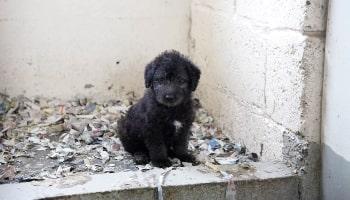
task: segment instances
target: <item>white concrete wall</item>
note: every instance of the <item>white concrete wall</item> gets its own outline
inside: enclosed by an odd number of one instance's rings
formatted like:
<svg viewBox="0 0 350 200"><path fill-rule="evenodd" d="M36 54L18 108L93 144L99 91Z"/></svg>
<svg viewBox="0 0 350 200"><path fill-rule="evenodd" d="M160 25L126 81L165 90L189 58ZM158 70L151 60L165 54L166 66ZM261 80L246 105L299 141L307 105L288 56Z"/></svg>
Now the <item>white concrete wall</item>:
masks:
<svg viewBox="0 0 350 200"><path fill-rule="evenodd" d="M41 95L64 98L71 98L77 94L81 94L103 99L116 97L120 93L135 90L139 95L143 89L143 70L146 63L159 53L167 49L176 49L186 54L188 53L189 12L190 2L186 0L140 0L49 0L45 1L33 0L0 0L0 91L12 95L24 94L28 96ZM91 84L95 87L86 89L85 84Z"/></svg>
<svg viewBox="0 0 350 200"><path fill-rule="evenodd" d="M350 82L350 37L349 39L350 31L350 16L349 10L350 8L350 2L347 0L331 0L329 8L327 34L326 50L325 59L326 62L324 88L323 115L323 172L322 176L323 190L323 200L346 200L350 199L350 94L349 90Z"/></svg>
<svg viewBox="0 0 350 200"><path fill-rule="evenodd" d="M191 45L190 53L195 62L202 67L203 74L199 90L199 95L204 104L215 116L219 125L234 139L243 141L250 150L261 154L263 160L285 160L293 166L298 168L300 173L306 172L308 176L303 181L303 199L319 199L319 182L320 162L319 158L321 102L323 69L325 18L327 5L326 0L287 0L283 1L275 0L192 0L192 22L190 39Z"/></svg>

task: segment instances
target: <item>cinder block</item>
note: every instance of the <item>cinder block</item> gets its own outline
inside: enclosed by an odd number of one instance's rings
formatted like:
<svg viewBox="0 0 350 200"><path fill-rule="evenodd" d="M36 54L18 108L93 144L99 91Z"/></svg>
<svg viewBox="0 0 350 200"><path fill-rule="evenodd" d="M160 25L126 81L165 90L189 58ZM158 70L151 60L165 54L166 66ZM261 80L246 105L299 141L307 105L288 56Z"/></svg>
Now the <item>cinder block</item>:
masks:
<svg viewBox="0 0 350 200"><path fill-rule="evenodd" d="M266 91L267 113L271 118L285 127L293 131L297 131L300 129L302 121L301 116L302 112L301 103L301 98L303 93L304 83L303 65L302 61L304 54L306 43L306 37L297 32L287 31L275 31L266 35L268 47L267 50L267 60L266 64L267 68L266 77Z"/></svg>
<svg viewBox="0 0 350 200"><path fill-rule="evenodd" d="M250 27L244 24L237 22L227 14L218 14L214 11L199 7L194 7L193 11L191 35L195 42L195 47L192 51L193 58L200 66L203 72L202 80L201 84L205 84L225 88L229 90L238 98L244 101L262 108L264 105L264 89L265 71L264 67L265 61L265 53L264 40L259 37L260 31L255 31Z"/></svg>
<svg viewBox="0 0 350 200"><path fill-rule="evenodd" d="M305 4L306 0L282 0L284 1L276 0L266 0L262 1L248 0L237 0L237 15L243 17L266 27L275 28L286 28L302 30L306 7Z"/></svg>
<svg viewBox="0 0 350 200"><path fill-rule="evenodd" d="M327 0L286 0L282 1L278 0L266 0L257 2L253 0L237 0L236 6L237 15L245 18L252 21L257 24L274 29L282 29L280 28L292 29L302 31L325 31L326 23L325 19L327 14Z"/></svg>
<svg viewBox="0 0 350 200"><path fill-rule="evenodd" d="M224 130L225 134L237 141L244 143L250 151L255 152L262 155L262 160L282 160L283 156L282 157L283 137L282 139L283 132L287 130L275 122L263 113L265 112L252 106L242 103L231 94L229 90L206 85L206 90L200 91L199 96L204 99L203 103L205 107L210 108L209 111L213 113L216 117L215 119L219 126Z"/></svg>

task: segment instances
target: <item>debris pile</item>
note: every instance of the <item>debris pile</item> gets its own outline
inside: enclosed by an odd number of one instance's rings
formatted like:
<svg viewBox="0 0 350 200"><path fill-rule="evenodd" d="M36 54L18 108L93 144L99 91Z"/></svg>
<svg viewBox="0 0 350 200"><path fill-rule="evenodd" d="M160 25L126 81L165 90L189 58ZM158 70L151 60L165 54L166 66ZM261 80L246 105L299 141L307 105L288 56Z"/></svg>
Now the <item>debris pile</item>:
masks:
<svg viewBox="0 0 350 200"><path fill-rule="evenodd" d="M194 151L198 160L202 163L210 163L216 165L232 165L242 163L248 163L252 161L258 161L258 155L255 153L249 153L245 146L241 143L235 142L230 141L230 139L224 135L221 129L215 126L214 120L208 113L205 109L201 107L197 109L196 115L196 119L191 128L192 134L190 141L190 150Z"/></svg>
<svg viewBox="0 0 350 200"><path fill-rule="evenodd" d="M83 97L78 97L70 101L65 101L40 97L32 99L21 96L12 98L0 93L0 183L15 182L26 182L36 180L60 178L77 172L100 173L110 173L129 170L137 170L146 171L153 168L150 164L143 166L135 165L130 154L124 151L116 131L118 119L125 114L129 107L134 103L135 97L133 93L129 93L126 100L118 100L99 103ZM192 127L192 135L189 146L190 150L194 152L202 163L208 163L219 165L245 163L258 160L257 156L249 155L245 146L239 143L233 143L225 136L219 128L215 127L213 118L202 108L198 108L196 119ZM172 159L173 167L179 167L190 163L182 163L176 158Z"/></svg>

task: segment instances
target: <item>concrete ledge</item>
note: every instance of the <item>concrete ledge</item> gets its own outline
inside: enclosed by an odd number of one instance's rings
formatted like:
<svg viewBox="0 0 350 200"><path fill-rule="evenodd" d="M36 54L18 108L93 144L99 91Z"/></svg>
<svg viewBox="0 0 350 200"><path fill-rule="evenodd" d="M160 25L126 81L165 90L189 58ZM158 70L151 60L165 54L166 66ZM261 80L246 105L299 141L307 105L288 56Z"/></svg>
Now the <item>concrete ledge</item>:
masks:
<svg viewBox="0 0 350 200"><path fill-rule="evenodd" d="M290 177L286 178L277 178L269 180L256 180L248 181L250 180L244 181L237 181L235 184L236 194L235 198L241 200L247 199L252 200L252 199L257 200L293 200L300 199L298 196L298 187L299 179L296 177Z"/></svg>
<svg viewBox="0 0 350 200"><path fill-rule="evenodd" d="M222 166L233 175L230 179L224 178L220 173L216 173L204 166L188 167L178 168L167 172L167 169L155 169L144 172L138 171L123 172L112 174L103 174L95 175L79 174L61 179L24 183L0 185L0 200L14 199L18 200L31 199L82 199L86 200L107 199L158 199L158 188L160 177L164 178L162 186L162 197L166 200L170 199L174 200L183 199L199 200L208 199L220 199L251 200L256 199L267 200L282 199L291 200L298 199L298 178L293 175L290 169L280 163L259 162L253 163L250 169L245 169L241 168L237 165L231 166Z"/></svg>

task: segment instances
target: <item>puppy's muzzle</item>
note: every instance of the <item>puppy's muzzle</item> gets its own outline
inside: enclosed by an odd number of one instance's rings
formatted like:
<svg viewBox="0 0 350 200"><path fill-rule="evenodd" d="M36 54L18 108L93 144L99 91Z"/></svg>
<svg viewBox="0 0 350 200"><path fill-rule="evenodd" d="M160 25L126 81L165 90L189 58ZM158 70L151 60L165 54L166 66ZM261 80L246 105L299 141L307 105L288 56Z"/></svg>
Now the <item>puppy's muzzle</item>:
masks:
<svg viewBox="0 0 350 200"><path fill-rule="evenodd" d="M172 94L167 94L164 96L164 100L169 103L174 103L176 100L176 96Z"/></svg>
<svg viewBox="0 0 350 200"><path fill-rule="evenodd" d="M181 96L177 96L177 95L170 93L166 93L168 94L163 95L161 102L166 105L171 107L176 106L181 103L182 99Z"/></svg>

